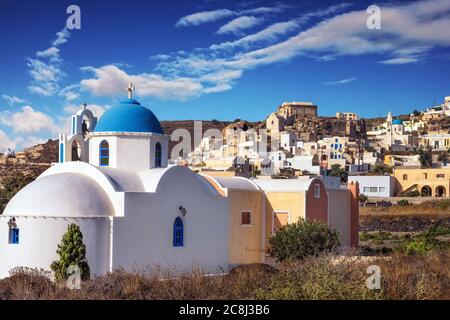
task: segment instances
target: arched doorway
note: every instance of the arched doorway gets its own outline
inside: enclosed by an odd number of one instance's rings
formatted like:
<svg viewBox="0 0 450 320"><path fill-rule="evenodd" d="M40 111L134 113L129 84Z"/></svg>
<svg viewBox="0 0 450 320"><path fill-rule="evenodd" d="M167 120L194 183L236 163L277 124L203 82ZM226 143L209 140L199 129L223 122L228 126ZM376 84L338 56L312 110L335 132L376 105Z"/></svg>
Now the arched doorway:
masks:
<svg viewBox="0 0 450 320"><path fill-rule="evenodd" d="M71 161L80 161L81 153L81 147L78 141L74 140L72 143L71 150Z"/></svg>
<svg viewBox="0 0 450 320"><path fill-rule="evenodd" d="M445 187L441 186L437 186L439 187L436 187L435 194L436 197L446 197L446 191Z"/></svg>
<svg viewBox="0 0 450 320"><path fill-rule="evenodd" d="M432 195L432 191L431 187L427 186L423 186L425 187L422 187L421 192L421 196L424 197L431 197Z"/></svg>

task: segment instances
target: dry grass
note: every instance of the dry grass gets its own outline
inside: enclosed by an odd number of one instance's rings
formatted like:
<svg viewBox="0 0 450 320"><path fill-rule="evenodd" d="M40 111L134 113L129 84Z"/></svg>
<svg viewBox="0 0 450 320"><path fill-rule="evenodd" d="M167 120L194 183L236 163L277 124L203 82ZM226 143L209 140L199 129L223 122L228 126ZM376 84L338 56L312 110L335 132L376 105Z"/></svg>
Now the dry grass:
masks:
<svg viewBox="0 0 450 320"><path fill-rule="evenodd" d="M370 216L375 216L379 217L386 216L420 216L432 218L437 218L450 217L450 199L440 199L438 200L431 200L425 201L419 204L412 204L404 206L395 205L388 207L364 207L360 208L360 213L361 217Z"/></svg>
<svg viewBox="0 0 450 320"><path fill-rule="evenodd" d="M47 275L39 271L27 269L18 269L8 278L0 280L0 299L7 299L450 299L450 276L449 272L450 252L431 252L427 255L409 257L397 254L388 259L376 258L371 260L363 259L339 259L336 264L336 257L328 256L307 259L303 262L284 264L275 269L269 266L260 264L241 266L231 271L228 275L204 277L199 269L188 273L175 275L170 272L163 272L154 269L151 273L118 271L84 282L81 290L70 290L61 285L57 285L48 280ZM365 281L367 277L366 269L371 263L381 267L382 290L370 290L366 288ZM171 280L161 280L161 276L170 277Z"/></svg>

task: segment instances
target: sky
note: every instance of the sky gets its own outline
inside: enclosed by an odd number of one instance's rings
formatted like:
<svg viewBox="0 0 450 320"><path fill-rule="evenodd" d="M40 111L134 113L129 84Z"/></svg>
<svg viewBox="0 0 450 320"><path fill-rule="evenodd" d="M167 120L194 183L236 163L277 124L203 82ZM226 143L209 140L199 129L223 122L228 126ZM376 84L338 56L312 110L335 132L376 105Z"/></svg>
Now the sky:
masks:
<svg viewBox="0 0 450 320"><path fill-rule="evenodd" d="M18 150L57 137L60 132L68 132L70 115L76 112L85 101L98 117L107 109L126 97L126 87L130 81L135 85L135 98L153 111L160 120L202 119L233 120L239 118L251 121L262 120L285 101L310 101L318 105L319 115L333 115L337 112L355 112L364 117L384 117L391 110L394 115L410 113L414 109L421 110L443 102L444 97L450 95L450 0L388 1L341 1L201 0L53 1L0 0L0 153L9 147ZM72 15L66 11L73 3L80 8L80 29L70 29L66 20ZM379 9L379 18L371 8L374 3Z"/></svg>

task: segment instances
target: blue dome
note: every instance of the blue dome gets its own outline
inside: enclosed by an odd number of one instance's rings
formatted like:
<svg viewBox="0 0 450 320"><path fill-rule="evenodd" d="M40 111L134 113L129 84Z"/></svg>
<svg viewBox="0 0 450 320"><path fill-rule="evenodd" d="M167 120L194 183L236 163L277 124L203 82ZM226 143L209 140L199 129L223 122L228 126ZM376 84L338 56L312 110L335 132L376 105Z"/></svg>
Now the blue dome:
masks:
<svg viewBox="0 0 450 320"><path fill-rule="evenodd" d="M393 120L392 124L397 125L401 125L402 123L403 122L399 119L394 119L396 120Z"/></svg>
<svg viewBox="0 0 450 320"><path fill-rule="evenodd" d="M163 134L163 130L159 121L150 109L143 106L135 99L125 99L127 100L121 101L119 105L109 108L100 118L95 128L94 132L142 132Z"/></svg>

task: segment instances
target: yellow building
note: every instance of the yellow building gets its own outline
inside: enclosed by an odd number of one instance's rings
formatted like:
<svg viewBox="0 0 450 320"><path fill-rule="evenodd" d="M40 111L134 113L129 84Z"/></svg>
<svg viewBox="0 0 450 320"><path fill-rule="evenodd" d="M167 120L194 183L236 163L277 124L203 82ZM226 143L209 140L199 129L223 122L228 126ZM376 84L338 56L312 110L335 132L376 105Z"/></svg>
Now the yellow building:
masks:
<svg viewBox="0 0 450 320"><path fill-rule="evenodd" d="M396 184L397 194L416 190L419 191L422 196L435 197L448 197L450 188L450 168L436 168L428 169L406 168L395 168L392 175L397 179Z"/></svg>
<svg viewBox="0 0 450 320"><path fill-rule="evenodd" d="M303 178L283 180L273 179L247 179L239 177L227 177L211 176L203 175L214 188L223 196L229 198L229 260L231 264L256 263L264 263L268 254L269 238L280 228L287 224L296 222L301 218L307 221L318 220L328 223L332 227L337 229L340 237L341 244L346 247L358 246L358 219L359 215L358 196L358 184L351 184L345 189L326 189L322 180L316 177L312 179Z"/></svg>

